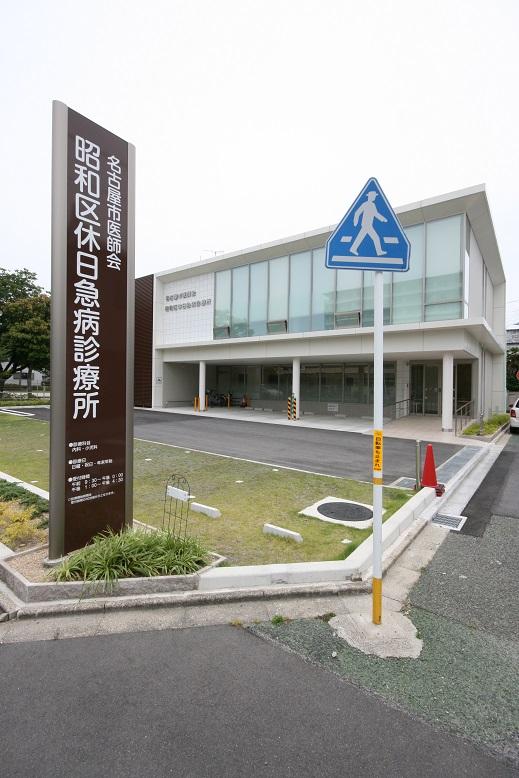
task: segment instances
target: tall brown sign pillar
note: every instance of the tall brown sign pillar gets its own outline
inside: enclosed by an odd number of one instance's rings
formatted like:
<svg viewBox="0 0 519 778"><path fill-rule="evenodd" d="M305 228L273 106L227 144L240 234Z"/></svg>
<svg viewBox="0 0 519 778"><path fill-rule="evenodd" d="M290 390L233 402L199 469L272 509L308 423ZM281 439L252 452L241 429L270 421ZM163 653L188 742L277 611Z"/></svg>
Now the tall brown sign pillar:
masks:
<svg viewBox="0 0 519 778"><path fill-rule="evenodd" d="M89 542L95 534L109 528L117 530L132 523L133 485L133 390L135 147L59 102L53 104L51 363L51 419L49 561L53 561Z"/></svg>

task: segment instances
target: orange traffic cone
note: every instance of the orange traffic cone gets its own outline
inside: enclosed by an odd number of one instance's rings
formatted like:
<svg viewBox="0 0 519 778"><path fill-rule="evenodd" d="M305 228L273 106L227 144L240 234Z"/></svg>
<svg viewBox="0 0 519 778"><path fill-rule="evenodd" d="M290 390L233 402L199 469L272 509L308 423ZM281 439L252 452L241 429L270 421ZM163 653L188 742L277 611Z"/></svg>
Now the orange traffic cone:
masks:
<svg viewBox="0 0 519 778"><path fill-rule="evenodd" d="M437 496L441 496L444 492L445 488L443 484L438 484L433 449L432 444L428 444L427 446L425 459L421 482L422 487L431 487L435 489Z"/></svg>

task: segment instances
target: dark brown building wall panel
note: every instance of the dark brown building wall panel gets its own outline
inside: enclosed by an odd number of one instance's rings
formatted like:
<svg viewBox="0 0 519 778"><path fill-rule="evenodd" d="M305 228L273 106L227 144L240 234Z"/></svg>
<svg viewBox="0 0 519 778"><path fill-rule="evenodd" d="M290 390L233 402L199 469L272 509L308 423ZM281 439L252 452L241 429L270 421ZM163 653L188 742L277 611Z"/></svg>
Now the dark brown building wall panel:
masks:
<svg viewBox="0 0 519 778"><path fill-rule="evenodd" d="M135 279L135 356L134 379L134 405L140 407L152 407L152 361L153 339L153 274Z"/></svg>

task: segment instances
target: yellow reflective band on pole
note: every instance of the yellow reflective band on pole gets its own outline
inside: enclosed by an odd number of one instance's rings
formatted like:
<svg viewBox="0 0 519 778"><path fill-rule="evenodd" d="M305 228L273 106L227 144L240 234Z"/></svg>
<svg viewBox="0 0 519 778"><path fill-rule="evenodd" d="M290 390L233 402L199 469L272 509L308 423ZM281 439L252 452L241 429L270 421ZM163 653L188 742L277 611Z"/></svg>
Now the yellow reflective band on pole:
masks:
<svg viewBox="0 0 519 778"><path fill-rule="evenodd" d="M373 470L381 474L383 467L383 430L373 430Z"/></svg>
<svg viewBox="0 0 519 778"><path fill-rule="evenodd" d="M377 477L374 476L372 479L372 483L376 485L383 485L383 478Z"/></svg>
<svg viewBox="0 0 519 778"><path fill-rule="evenodd" d="M382 579L378 578L373 578L372 583L372 620L374 624L381 624L382 616Z"/></svg>

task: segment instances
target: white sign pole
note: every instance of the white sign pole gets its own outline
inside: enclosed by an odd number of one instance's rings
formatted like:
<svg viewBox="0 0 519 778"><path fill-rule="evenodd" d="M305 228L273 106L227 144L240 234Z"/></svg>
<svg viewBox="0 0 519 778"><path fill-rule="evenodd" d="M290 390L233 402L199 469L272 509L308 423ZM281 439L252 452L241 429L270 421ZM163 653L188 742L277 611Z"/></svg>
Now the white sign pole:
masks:
<svg viewBox="0 0 519 778"><path fill-rule="evenodd" d="M383 271L375 271L374 276L374 404L373 421L374 425L373 434L373 572L372 595L372 620L374 624L381 624L382 618L382 513L383 491L383 322L384 310L383 287Z"/></svg>

